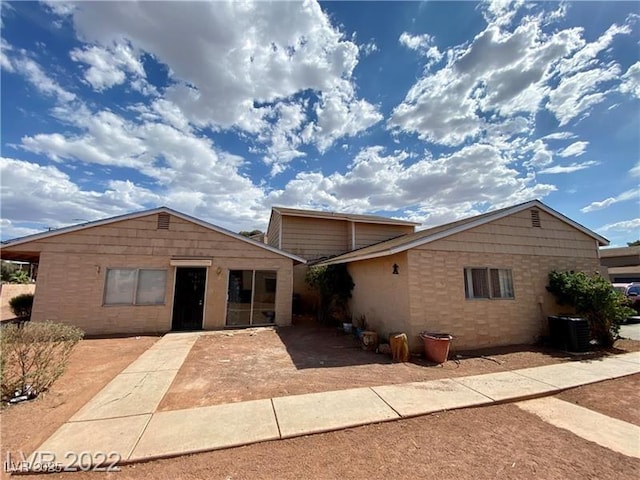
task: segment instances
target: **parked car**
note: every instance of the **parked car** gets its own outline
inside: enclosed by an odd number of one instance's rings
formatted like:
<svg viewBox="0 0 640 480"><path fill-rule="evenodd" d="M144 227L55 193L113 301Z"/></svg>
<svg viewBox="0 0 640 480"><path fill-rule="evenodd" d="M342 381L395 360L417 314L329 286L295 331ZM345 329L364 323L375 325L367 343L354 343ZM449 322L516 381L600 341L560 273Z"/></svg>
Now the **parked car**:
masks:
<svg viewBox="0 0 640 480"><path fill-rule="evenodd" d="M630 306L636 310L640 315L640 282L636 282L632 283L614 283L613 286L615 290L623 294L630 302Z"/></svg>

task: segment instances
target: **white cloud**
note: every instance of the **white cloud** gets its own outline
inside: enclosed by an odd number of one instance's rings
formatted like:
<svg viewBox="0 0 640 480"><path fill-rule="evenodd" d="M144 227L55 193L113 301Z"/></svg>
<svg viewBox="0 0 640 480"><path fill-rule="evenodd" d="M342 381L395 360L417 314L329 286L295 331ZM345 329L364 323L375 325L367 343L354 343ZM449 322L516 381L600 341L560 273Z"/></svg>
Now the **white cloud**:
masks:
<svg viewBox="0 0 640 480"><path fill-rule="evenodd" d="M22 75L40 92L45 95L54 97L61 102L70 102L76 99L76 95L60 86L56 81L46 74L39 64L34 60L23 55L21 55L11 58L2 56L2 63L7 62L10 66L10 68L3 67L10 71L14 71Z"/></svg>
<svg viewBox="0 0 640 480"><path fill-rule="evenodd" d="M568 146L564 149L559 152L558 151L558 155L562 157L577 156L584 154L589 143L588 141L577 141Z"/></svg>
<svg viewBox="0 0 640 480"><path fill-rule="evenodd" d="M635 96L636 98L640 98L640 61L630 66L626 72L621 78L622 82L620 86L620 91Z"/></svg>
<svg viewBox="0 0 640 480"><path fill-rule="evenodd" d="M477 102L469 96L468 86L464 76L456 75L452 69L447 67L421 78L408 92L403 102L394 109L388 122L389 126L397 131L417 133L419 138L430 142L453 146L461 144L466 140L473 138L480 133L483 122L477 115Z"/></svg>
<svg viewBox="0 0 640 480"><path fill-rule="evenodd" d="M620 72L619 65L615 64L604 68L595 68L587 71L579 72L572 76L561 79L558 87L551 92L547 107L556 117L559 121L560 126L566 125L573 119L582 114L587 114L592 107L605 99L606 93L598 88L603 83L618 79Z"/></svg>
<svg viewBox="0 0 640 480"><path fill-rule="evenodd" d="M29 151L46 156L57 161L134 169L148 178L150 187L143 187L132 184L116 184L118 193L127 190L129 198L136 198L139 203L147 204L154 198L159 202L225 226L229 223L228 212L233 211L234 217L241 225L246 226L266 217L266 212L262 202L264 197L263 191L240 172L245 162L242 158L217 149L209 138L191 132L179 130L167 124L149 120L130 121L109 111L68 113L68 119L82 132L76 135L55 133L26 136L22 139L22 147Z"/></svg>
<svg viewBox="0 0 640 480"><path fill-rule="evenodd" d="M575 136L573 133L564 131L566 132L556 132L542 137L543 140L563 140L575 138Z"/></svg>
<svg viewBox="0 0 640 480"><path fill-rule="evenodd" d="M508 166L509 159L503 156L498 149L489 145L475 144L449 155L433 158L427 156L408 165L412 157L408 152L401 150L387 154L381 146L365 148L358 153L346 173L342 174L336 172L326 176L319 172L301 172L282 189L271 192L266 198L269 203L357 212L386 210L390 211L403 210L409 218L429 224L437 224L477 212L478 205L504 206L535 198L542 198L556 189L550 184L536 184L532 177L519 175L517 171Z"/></svg>
<svg viewBox="0 0 640 480"><path fill-rule="evenodd" d="M379 51L379 47L376 45L375 41L372 40L367 43L359 46L360 51L363 56L367 56L371 55L376 52Z"/></svg>
<svg viewBox="0 0 640 480"><path fill-rule="evenodd" d="M597 201L593 202L586 206L580 209L581 212L586 213L603 209L617 203L629 200L640 200L640 190L637 188L623 192L615 197L610 197L601 201Z"/></svg>
<svg viewBox="0 0 640 480"><path fill-rule="evenodd" d="M632 233L636 236L640 227L640 217L636 218L604 225L598 230L605 231L618 231Z"/></svg>
<svg viewBox="0 0 640 480"><path fill-rule="evenodd" d="M543 174L555 174L574 173L574 172L586 169L592 166L598 165L598 162L592 161L588 161L580 163L576 162L569 165L557 165L549 167L539 171L538 173Z"/></svg>
<svg viewBox="0 0 640 480"><path fill-rule="evenodd" d="M4 70L9 72L13 72L14 68L10 60L5 52L10 52L13 48L4 38L0 38L0 67Z"/></svg>
<svg viewBox="0 0 640 480"><path fill-rule="evenodd" d="M87 47L83 49L76 48L69 53L73 61L86 63L89 67L85 72L85 79L95 90L100 91L110 87L124 83L126 79L126 73L132 74L138 77L145 77L143 65L128 46L119 44L113 48L107 49L102 47L96 46Z"/></svg>
<svg viewBox="0 0 640 480"><path fill-rule="evenodd" d="M404 31L399 38L399 42L406 47L410 49L418 52L429 60L427 64L427 68L433 64L438 62L443 59L443 55L435 44L435 40L434 37L428 34L412 35Z"/></svg>
<svg viewBox="0 0 640 480"><path fill-rule="evenodd" d="M534 13L538 7L532 5L530 14L523 17L514 25L516 14L523 4L498 1L481 6L489 25L469 43L449 48L444 54L448 63L436 72L427 71L409 90L403 102L394 109L387 125L396 132L413 133L423 140L448 146L457 146L466 141L477 140L488 125L518 115L535 116L543 107L555 115L562 127L576 118L585 116L612 91L619 80L620 68L618 64L606 61L607 51L616 36L631 34L631 25L613 25L592 43L585 42L583 28L555 29L548 33L548 23L553 20L546 12ZM412 36L404 32L400 39L403 44L415 49L426 48L434 41L429 35ZM564 15L564 7L554 13L556 20ZM629 85L622 89L632 89L633 82L629 79ZM548 139L561 139L559 134Z"/></svg>
<svg viewBox="0 0 640 480"><path fill-rule="evenodd" d="M1 193L3 216L10 219L13 225L24 223L43 223L47 226L55 228L68 224L75 223L73 219L81 218L91 220L105 216L140 209L141 205L124 200L112 190L101 192L83 190L70 180L70 176L53 166L42 166L38 164L11 158L0 157L0 171L4 185L20 185L19 189L2 188Z"/></svg>
<svg viewBox="0 0 640 480"><path fill-rule="evenodd" d="M317 121L313 126L313 134L320 152L324 153L338 138L354 136L380 121L383 117L373 105L366 101L357 99L351 85L345 84L322 93L321 100L316 106Z"/></svg>
<svg viewBox="0 0 640 480"><path fill-rule="evenodd" d="M629 170L629 174L633 177L639 177L640 175L640 164L637 164Z"/></svg>
<svg viewBox="0 0 640 480"><path fill-rule="evenodd" d="M533 153L532 157L527 161L523 163L525 167L539 168L551 164L553 161L553 155L552 151L548 149L547 145L540 138L530 144L529 148Z"/></svg>
<svg viewBox="0 0 640 480"><path fill-rule="evenodd" d="M2 238L7 239L15 238L29 235L42 232L44 229L39 229L22 225L18 222L12 222L10 219L0 218L0 231L2 235Z"/></svg>
<svg viewBox="0 0 640 480"><path fill-rule="evenodd" d="M316 1L294 2L248 2L191 2L188 9L178 2L127 2L77 3L71 14L75 28L80 38L100 48L100 54L84 59L95 67L105 50L113 51L113 45L136 52L146 52L168 67L174 84L167 88L165 98L178 107L189 122L197 127L209 126L215 129L238 128L255 136L269 127L266 118L272 108L255 105L287 103L297 94L311 91L317 93L320 118L315 126L310 127L307 141L324 150L341 136L352 136L372 125L381 118L375 106L356 96L352 76L358 61L359 48L334 26ZM97 89L122 82L123 69L132 67L135 63L115 64L117 59L93 71L88 79ZM326 131L345 119L344 128Z"/></svg>
<svg viewBox="0 0 640 480"><path fill-rule="evenodd" d="M524 4L524 0L518 0L514 1L510 0L490 0L492 1L483 2L481 5L485 19L489 23L493 23L499 25L506 25L510 24L517 12Z"/></svg>

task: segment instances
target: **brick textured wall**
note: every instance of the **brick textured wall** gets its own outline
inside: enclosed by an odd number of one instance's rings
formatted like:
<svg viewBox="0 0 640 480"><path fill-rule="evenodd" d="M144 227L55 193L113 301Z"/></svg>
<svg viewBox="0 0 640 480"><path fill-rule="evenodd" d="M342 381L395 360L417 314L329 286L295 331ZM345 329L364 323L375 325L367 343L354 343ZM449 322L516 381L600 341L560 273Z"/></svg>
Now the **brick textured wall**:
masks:
<svg viewBox="0 0 640 480"><path fill-rule="evenodd" d="M156 230L157 216L152 215L31 242L28 246L29 251L40 251L39 271L32 320L37 321L51 320L71 323L80 327L88 334L152 333L167 332L171 327L175 267L170 266L171 257L205 257L213 259L208 271L204 326L207 330L225 326L228 271L238 269L276 270L278 274L276 290L276 323L286 325L291 323L292 261L282 256L172 216L169 230ZM106 268L166 268L168 272L164 305L142 306L102 306ZM23 251L26 245L19 245Z"/></svg>
<svg viewBox="0 0 640 480"><path fill-rule="evenodd" d="M545 212L540 212L541 227L532 227L530 214L527 210L414 249L409 251L410 277L409 281L410 299L409 313L413 348L420 349L419 333L424 330L449 333L455 337L452 345L453 349L471 349L492 346L531 343L546 331L547 316L562 312L567 307L558 307L546 288L549 272L553 270L569 270L595 272L599 270L598 248L594 239ZM465 267L487 267L512 269L515 299L465 299L463 271Z"/></svg>
<svg viewBox="0 0 640 480"><path fill-rule="evenodd" d="M454 335L453 349L472 349L491 346L533 343L546 329L546 316L562 312L546 289L548 272L555 270L595 271L598 266L598 259L525 255L413 250L409 252L410 272L410 299L409 322L413 348L418 350L421 346L418 336L421 331L448 333ZM482 266L512 269L515 299L465 299L463 269L469 266Z"/></svg>

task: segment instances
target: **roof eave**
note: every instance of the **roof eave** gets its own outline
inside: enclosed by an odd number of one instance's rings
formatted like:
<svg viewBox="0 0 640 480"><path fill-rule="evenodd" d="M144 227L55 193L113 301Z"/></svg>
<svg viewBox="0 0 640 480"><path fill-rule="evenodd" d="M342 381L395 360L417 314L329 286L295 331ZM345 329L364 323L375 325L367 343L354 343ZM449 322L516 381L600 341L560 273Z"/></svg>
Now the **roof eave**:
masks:
<svg viewBox="0 0 640 480"><path fill-rule="evenodd" d="M300 212L290 212L280 210L284 207L272 207L272 211L275 211L282 216L286 216L306 218L312 218L349 221L356 223L367 223L402 226L411 226L415 227L421 225L421 223L402 220L397 220L392 218L384 219L386 218L374 219L355 219L349 218L343 214L338 213L334 215L328 214L330 213L322 214L325 212L314 212L314 214L307 214Z"/></svg>
<svg viewBox="0 0 640 480"><path fill-rule="evenodd" d="M291 259L295 262L305 264L306 260L298 256L289 253L266 244L249 238L189 215L179 212L167 207L159 207L153 209L132 213L95 221L62 228L55 230L27 236L6 242L2 246L3 249L8 248L54 236L80 231L86 229L110 224L116 222L130 220L159 213L166 213L217 232L223 234Z"/></svg>

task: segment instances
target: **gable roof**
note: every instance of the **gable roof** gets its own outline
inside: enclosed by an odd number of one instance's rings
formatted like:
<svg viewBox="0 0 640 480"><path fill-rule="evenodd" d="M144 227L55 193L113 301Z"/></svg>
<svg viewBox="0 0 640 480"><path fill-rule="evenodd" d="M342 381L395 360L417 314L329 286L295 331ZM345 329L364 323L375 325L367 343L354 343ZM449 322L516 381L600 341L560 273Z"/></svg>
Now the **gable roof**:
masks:
<svg viewBox="0 0 640 480"><path fill-rule="evenodd" d="M381 216L373 215L353 214L336 212L296 209L274 206L271 210L279 213L283 216L288 216L340 220L344 220L359 223L367 223L411 226L418 226L420 223L413 222Z"/></svg>
<svg viewBox="0 0 640 480"><path fill-rule="evenodd" d="M90 228L111 224L117 222L134 219L160 213L166 213L216 232L288 258L300 263L306 263L305 259L266 244L244 236L202 220L164 206L156 208L84 223L40 233L30 235L2 242L2 248L15 246L51 237L83 230Z"/></svg>
<svg viewBox="0 0 640 480"><path fill-rule="evenodd" d="M609 241L605 238L552 209L538 200L535 200L475 216L398 237L356 250L319 262L319 265L327 265L350 262L391 255L450 236L510 215L535 207L549 214L570 225L596 240L599 245L608 245Z"/></svg>

